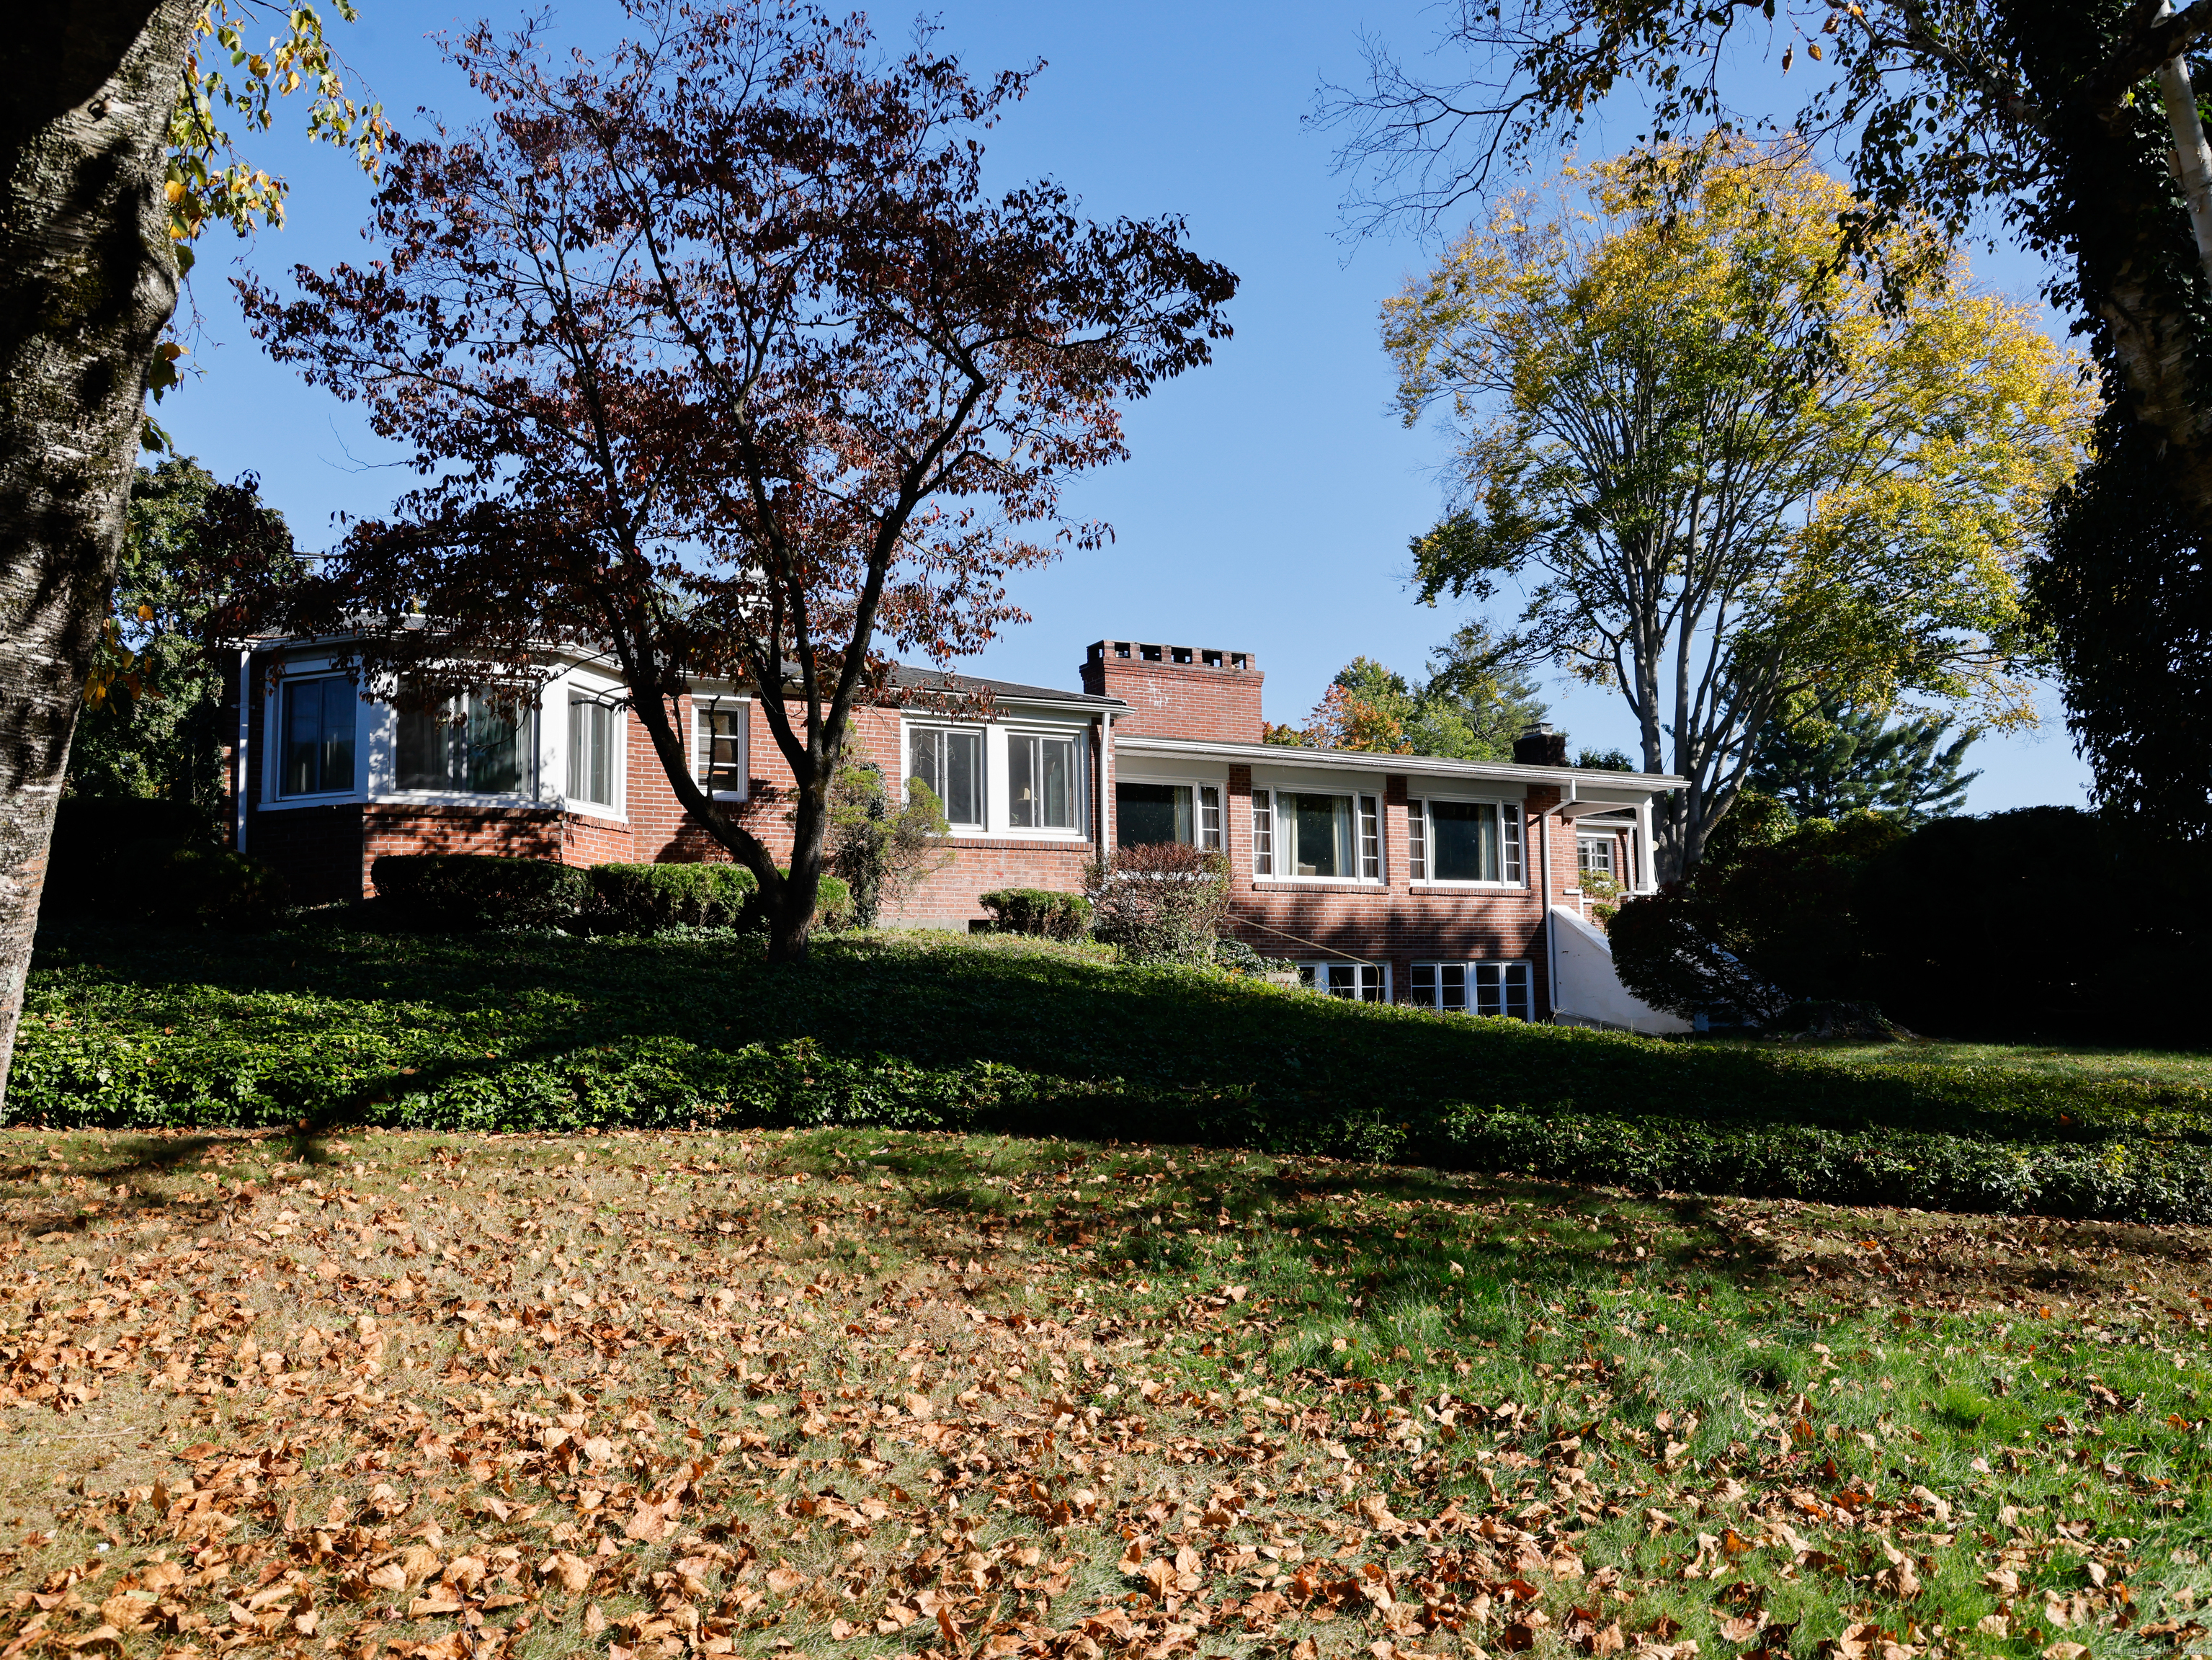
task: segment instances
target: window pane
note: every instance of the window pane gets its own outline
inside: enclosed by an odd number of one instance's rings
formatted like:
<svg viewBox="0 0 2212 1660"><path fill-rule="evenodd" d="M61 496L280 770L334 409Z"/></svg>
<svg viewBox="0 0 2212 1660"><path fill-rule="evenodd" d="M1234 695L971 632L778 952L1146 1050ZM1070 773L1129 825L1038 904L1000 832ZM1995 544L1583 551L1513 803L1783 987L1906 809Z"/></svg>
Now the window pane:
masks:
<svg viewBox="0 0 2212 1660"><path fill-rule="evenodd" d="M589 787L590 703L583 699L572 697L569 706L567 794L573 799L592 800Z"/></svg>
<svg viewBox="0 0 2212 1660"><path fill-rule="evenodd" d="M1038 770L1038 739L1017 735L1009 739L1009 824L1015 828L1034 828L1041 824Z"/></svg>
<svg viewBox="0 0 2212 1660"><path fill-rule="evenodd" d="M1038 745L1041 776L1042 816L1039 822L1042 827L1073 830L1077 828L1075 805L1077 800L1075 746L1073 739L1041 739Z"/></svg>
<svg viewBox="0 0 2212 1660"><path fill-rule="evenodd" d="M1455 1012L1464 1012L1468 1006L1467 988L1467 969L1465 964L1438 964L1439 990L1439 1007Z"/></svg>
<svg viewBox="0 0 2212 1660"><path fill-rule="evenodd" d="M1351 812L1349 798L1322 794L1292 794L1283 796L1293 873L1302 877L1333 878L1347 873L1350 868Z"/></svg>
<svg viewBox="0 0 2212 1660"><path fill-rule="evenodd" d="M1196 791L1199 813L1199 845L1209 848L1219 848L1222 843L1219 792L1216 786L1199 786Z"/></svg>
<svg viewBox="0 0 2212 1660"><path fill-rule="evenodd" d="M1428 805L1430 836L1429 857L1432 880L1501 880L1498 812L1494 804L1431 801Z"/></svg>
<svg viewBox="0 0 2212 1660"><path fill-rule="evenodd" d="M1381 879L1380 818L1376 797L1362 795L1358 800L1359 873L1364 879Z"/></svg>
<svg viewBox="0 0 2212 1660"><path fill-rule="evenodd" d="M1255 789L1252 797L1253 848L1253 871L1255 875L1271 875L1273 871L1273 814L1271 792Z"/></svg>
<svg viewBox="0 0 2212 1660"><path fill-rule="evenodd" d="M351 684L340 676L320 682L321 706L320 776L318 787L324 791L348 791L353 787L355 694Z"/></svg>
<svg viewBox="0 0 2212 1660"><path fill-rule="evenodd" d="M595 703L592 708L592 745L591 800L609 806L616 804L617 757L620 728L618 710Z"/></svg>
<svg viewBox="0 0 2212 1660"><path fill-rule="evenodd" d="M702 787L710 792L740 794L746 791L744 744L746 710L708 708L700 714L700 742Z"/></svg>
<svg viewBox="0 0 2212 1660"><path fill-rule="evenodd" d="M1519 804L1512 804L1499 809L1503 834L1503 881L1517 885L1523 881L1522 852L1523 809Z"/></svg>
<svg viewBox="0 0 2212 1660"><path fill-rule="evenodd" d="M445 706L403 711L398 714L397 751L398 787L405 790L444 790L450 787L450 769L447 760L453 733Z"/></svg>
<svg viewBox="0 0 2212 1660"><path fill-rule="evenodd" d="M468 699L466 788L473 793L514 793L522 787L518 716L474 694Z"/></svg>
<svg viewBox="0 0 2212 1660"><path fill-rule="evenodd" d="M922 730L910 733L911 781L927 789L942 808L945 796L941 757L943 733L933 730Z"/></svg>
<svg viewBox="0 0 2212 1660"><path fill-rule="evenodd" d="M1531 967L1524 963L1502 964L1503 995L1503 1012L1509 1017L1526 1021L1532 1019Z"/></svg>
<svg viewBox="0 0 2212 1660"><path fill-rule="evenodd" d="M280 794L313 793L319 787L318 775L320 708L320 685L311 684L285 685L283 696L284 734L280 771Z"/></svg>
<svg viewBox="0 0 2212 1660"><path fill-rule="evenodd" d="M1407 803L1407 814L1410 880L1425 881L1428 878L1426 816L1425 802L1414 799Z"/></svg>
<svg viewBox="0 0 2212 1660"><path fill-rule="evenodd" d="M1191 839L1192 808L1189 786L1128 782L1116 782L1116 840L1118 846L1129 847L1174 842L1188 842Z"/></svg>
<svg viewBox="0 0 2212 1660"><path fill-rule="evenodd" d="M981 796L980 734L970 732L945 733L946 814L951 823L972 826L982 824Z"/></svg>

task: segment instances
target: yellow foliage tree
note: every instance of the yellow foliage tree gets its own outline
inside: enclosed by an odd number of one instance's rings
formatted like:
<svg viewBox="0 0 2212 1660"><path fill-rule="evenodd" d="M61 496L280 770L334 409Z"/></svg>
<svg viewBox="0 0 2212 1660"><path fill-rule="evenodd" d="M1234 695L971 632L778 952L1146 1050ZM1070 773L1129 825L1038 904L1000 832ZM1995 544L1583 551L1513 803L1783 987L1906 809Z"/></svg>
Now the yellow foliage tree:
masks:
<svg viewBox="0 0 2212 1660"><path fill-rule="evenodd" d="M2043 530L2046 499L2078 468L2096 402L2080 360L2039 331L2028 309L1976 289L1960 255L1887 262L1918 275L1886 297L1839 256L1839 231L1862 208L1844 186L1790 153L1719 136L1696 149L1672 149L1567 170L1552 202L1517 196L1385 306L1383 325L1407 424L1442 410L1457 442L1455 496L1446 518L1413 545L1422 597L1491 598L1510 581L1525 602L1505 654L1618 687L1638 723L1644 769L1687 779L1656 824L1662 875L1686 873L1736 797L1760 726L1792 695L1820 688L1874 707L1907 698L1966 704L1992 727L2033 720L2017 575Z"/></svg>

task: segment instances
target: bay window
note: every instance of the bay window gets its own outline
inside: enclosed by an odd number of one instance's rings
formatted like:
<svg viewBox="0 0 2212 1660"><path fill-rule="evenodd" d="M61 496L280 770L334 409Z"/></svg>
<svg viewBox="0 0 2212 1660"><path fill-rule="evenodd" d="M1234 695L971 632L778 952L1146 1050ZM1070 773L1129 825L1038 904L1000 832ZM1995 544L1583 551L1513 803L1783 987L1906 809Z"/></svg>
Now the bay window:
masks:
<svg viewBox="0 0 2212 1660"><path fill-rule="evenodd" d="M950 826L978 830L984 827L983 795L982 733L974 729L945 728L915 728L909 732L909 779L926 787L938 799Z"/></svg>
<svg viewBox="0 0 2212 1660"><path fill-rule="evenodd" d="M1516 804L1433 800L1408 800L1410 877L1418 883L1474 882L1517 885L1523 881L1522 817Z"/></svg>

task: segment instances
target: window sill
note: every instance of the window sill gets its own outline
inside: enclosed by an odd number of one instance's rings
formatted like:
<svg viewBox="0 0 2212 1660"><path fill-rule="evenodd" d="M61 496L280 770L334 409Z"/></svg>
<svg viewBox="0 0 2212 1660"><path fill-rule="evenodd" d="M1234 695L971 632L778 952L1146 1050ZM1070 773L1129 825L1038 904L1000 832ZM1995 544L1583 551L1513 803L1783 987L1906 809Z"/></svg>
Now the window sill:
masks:
<svg viewBox="0 0 2212 1660"><path fill-rule="evenodd" d="M1503 882L1437 880L1414 880L1408 885L1413 891L1418 892L1489 894L1525 894L1529 891L1526 884Z"/></svg>
<svg viewBox="0 0 2212 1660"><path fill-rule="evenodd" d="M1389 891L1388 884L1378 879L1305 878L1279 875L1253 876L1250 885L1254 891L1279 890L1288 891L1326 890L1386 893Z"/></svg>
<svg viewBox="0 0 2212 1660"><path fill-rule="evenodd" d="M558 798L546 799L517 794L457 794L391 792L374 794L368 799L372 805L410 807L449 807L481 810L554 812L562 810L564 805Z"/></svg>
<svg viewBox="0 0 2212 1660"><path fill-rule="evenodd" d="M568 799L558 803L562 811L571 815L614 825L627 827L629 823L626 814L620 807Z"/></svg>
<svg viewBox="0 0 2212 1660"><path fill-rule="evenodd" d="M253 804L256 812L281 811L338 805L362 805L366 798L357 792L348 791L312 794L302 794L265 797Z"/></svg>

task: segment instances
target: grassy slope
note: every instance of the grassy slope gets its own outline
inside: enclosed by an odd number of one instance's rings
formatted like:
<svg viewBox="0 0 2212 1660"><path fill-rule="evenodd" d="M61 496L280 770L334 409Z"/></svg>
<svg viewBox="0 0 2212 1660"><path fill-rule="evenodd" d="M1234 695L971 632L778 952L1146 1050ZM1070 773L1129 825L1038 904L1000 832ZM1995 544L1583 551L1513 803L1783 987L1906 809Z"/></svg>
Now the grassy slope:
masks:
<svg viewBox="0 0 2212 1660"><path fill-rule="evenodd" d="M1879 1057L1675 1043L1346 1004L1208 973L1124 969L1081 950L928 936L829 942L804 970L770 972L727 937L640 940L387 939L325 930L259 939L82 933L50 943L35 972L8 1108L19 1119L120 1124L378 1122L479 1128L717 1122L1048 1128L1592 1177L1626 1184L2161 1219L2212 1219L2212 1095L2196 1077L2116 1062L2013 1067L1913 1048Z"/></svg>
<svg viewBox="0 0 2212 1660"><path fill-rule="evenodd" d="M1761 1657L2132 1656L2203 1645L2212 1527L2203 1231L1951 1220L1747 1202L1638 1201L1546 1186L1297 1158L878 1131L576 1138L364 1133L342 1141L0 1131L0 1511L32 1531L0 1556L1 1631L131 1659L236 1645L457 1660L542 1660L576 1652L717 1653L1400 1657L1632 1646L1648 1660ZM674 1497L665 1527L640 1506Z"/></svg>

